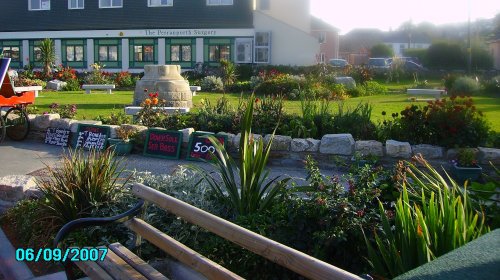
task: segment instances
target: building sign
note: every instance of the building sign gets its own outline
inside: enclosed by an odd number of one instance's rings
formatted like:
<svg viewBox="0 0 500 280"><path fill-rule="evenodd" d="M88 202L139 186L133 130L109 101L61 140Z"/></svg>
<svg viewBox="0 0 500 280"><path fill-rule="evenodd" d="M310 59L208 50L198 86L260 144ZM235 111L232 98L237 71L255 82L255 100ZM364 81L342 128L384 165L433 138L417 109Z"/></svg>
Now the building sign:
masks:
<svg viewBox="0 0 500 280"><path fill-rule="evenodd" d="M149 129L147 132L146 141L144 147L144 155L163 158L172 159L178 159L180 155L181 146L182 142L182 132L178 131L173 131L157 129Z"/></svg>
<svg viewBox="0 0 500 280"><path fill-rule="evenodd" d="M188 153L186 159L191 160L212 160L212 153L215 153L216 150L208 138L203 136L210 135L214 135L225 148L227 140L227 136L223 135L215 135L211 133L206 133L196 132L191 134L191 137L188 146Z"/></svg>
<svg viewBox="0 0 500 280"><path fill-rule="evenodd" d="M217 36L217 30L213 29L146 29L145 31L145 35L147 36L162 37L188 37L193 36L191 37L208 36Z"/></svg>
<svg viewBox="0 0 500 280"><path fill-rule="evenodd" d="M59 146L66 147L68 144L69 136L71 131L67 129L55 128L48 128L46 132L45 141L46 144Z"/></svg>
<svg viewBox="0 0 500 280"><path fill-rule="evenodd" d="M110 132L109 127L104 126L81 124L79 123L77 133L76 148L81 147L88 149L96 149L103 150L106 146L107 138L109 138Z"/></svg>

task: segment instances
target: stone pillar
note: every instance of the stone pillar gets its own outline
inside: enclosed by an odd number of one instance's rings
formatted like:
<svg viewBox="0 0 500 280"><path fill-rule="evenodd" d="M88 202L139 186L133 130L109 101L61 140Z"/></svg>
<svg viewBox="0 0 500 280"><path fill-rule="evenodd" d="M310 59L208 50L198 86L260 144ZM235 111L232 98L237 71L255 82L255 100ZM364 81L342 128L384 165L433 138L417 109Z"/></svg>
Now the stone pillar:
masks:
<svg viewBox="0 0 500 280"><path fill-rule="evenodd" d="M87 39L87 69L91 69L90 65L94 63L95 60L94 55L94 40L92 39Z"/></svg>
<svg viewBox="0 0 500 280"><path fill-rule="evenodd" d="M121 56L122 66L122 71L128 71L129 69L129 40L127 39L122 39L122 52Z"/></svg>
<svg viewBox="0 0 500 280"><path fill-rule="evenodd" d="M203 63L204 61L204 39L202 38L196 38L196 62L199 63Z"/></svg>
<svg viewBox="0 0 500 280"><path fill-rule="evenodd" d="M164 65L166 61L165 42L165 38L158 38L158 65Z"/></svg>
<svg viewBox="0 0 500 280"><path fill-rule="evenodd" d="M62 64L62 47L61 40L59 39L55 39L54 42L55 53L56 61L55 59L55 64L58 65Z"/></svg>
<svg viewBox="0 0 500 280"><path fill-rule="evenodd" d="M166 107L192 108L192 95L188 81L183 78L180 74L181 69L180 65L146 65L144 68L144 76L141 80L137 82L134 95L134 105L138 106L146 97L144 90L147 89L149 93L158 92L160 100L166 100Z"/></svg>
<svg viewBox="0 0 500 280"><path fill-rule="evenodd" d="M22 58L23 64L22 62L23 67L26 66L28 66L30 62L29 58L30 56L29 44L29 40L22 40Z"/></svg>

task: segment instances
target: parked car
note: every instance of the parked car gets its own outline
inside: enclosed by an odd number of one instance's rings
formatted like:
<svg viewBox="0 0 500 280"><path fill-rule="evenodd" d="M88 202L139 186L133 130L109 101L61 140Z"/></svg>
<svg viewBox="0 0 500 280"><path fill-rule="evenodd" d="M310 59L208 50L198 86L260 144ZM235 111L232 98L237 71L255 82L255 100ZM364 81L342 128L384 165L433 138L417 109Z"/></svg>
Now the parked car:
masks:
<svg viewBox="0 0 500 280"><path fill-rule="evenodd" d="M329 64L333 66L335 68L343 68L349 65L349 63L344 59L330 59L329 62Z"/></svg>
<svg viewBox="0 0 500 280"><path fill-rule="evenodd" d="M376 73L386 73L388 70L389 72L390 66L389 59L387 58L370 58L368 62L368 68L373 70Z"/></svg>
<svg viewBox="0 0 500 280"><path fill-rule="evenodd" d="M414 72L420 73L425 71L428 69L425 69L422 65L410 60L402 59L398 59L397 62L404 71L408 73L416 73ZM391 61L390 66L391 67L393 67L393 61Z"/></svg>

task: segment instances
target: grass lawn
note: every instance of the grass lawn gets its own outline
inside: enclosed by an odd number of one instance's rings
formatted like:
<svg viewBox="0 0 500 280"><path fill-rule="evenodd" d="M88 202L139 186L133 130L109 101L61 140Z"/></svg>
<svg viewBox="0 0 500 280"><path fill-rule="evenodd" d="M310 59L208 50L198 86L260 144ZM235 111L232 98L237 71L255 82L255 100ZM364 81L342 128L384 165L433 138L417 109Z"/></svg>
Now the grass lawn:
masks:
<svg viewBox="0 0 500 280"><path fill-rule="evenodd" d="M132 103L133 95L133 91L114 91L112 95L101 93L84 94L82 90L81 92L42 92L36 100L35 105L38 109L39 114L49 110L49 105L53 103L64 104L77 104L78 109L76 118L81 119L93 119L99 115L107 116L112 112L118 112L123 110L124 106ZM346 106L355 106L361 102L368 102L373 105L372 117L375 122L383 120L381 112L386 111L390 117L391 113L402 111L407 106L412 104L425 105L425 102L411 102L407 100L406 94L388 94L374 96L351 98L344 101ZM494 131L500 132L500 98L493 96L485 96L484 95L474 97L476 107L484 113ZM197 93L193 100L195 108L199 107L201 99L209 100L212 105L216 104L217 100L223 95L218 93L203 93ZM290 113L301 114L301 101L285 101L285 110ZM238 103L240 94L226 94L226 96L235 107ZM330 107L335 111L337 107L337 102L330 102Z"/></svg>

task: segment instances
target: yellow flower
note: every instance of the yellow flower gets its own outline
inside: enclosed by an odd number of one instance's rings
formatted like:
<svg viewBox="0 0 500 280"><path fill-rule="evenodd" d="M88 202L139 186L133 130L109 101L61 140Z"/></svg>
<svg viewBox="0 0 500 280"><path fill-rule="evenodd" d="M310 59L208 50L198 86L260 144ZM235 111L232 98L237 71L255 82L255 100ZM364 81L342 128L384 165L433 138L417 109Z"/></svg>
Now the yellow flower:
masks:
<svg viewBox="0 0 500 280"><path fill-rule="evenodd" d="M148 98L144 100L144 104L148 106L150 105L152 101Z"/></svg>
<svg viewBox="0 0 500 280"><path fill-rule="evenodd" d="M159 104L158 103L158 98L154 97L152 100L152 104L155 105Z"/></svg>

